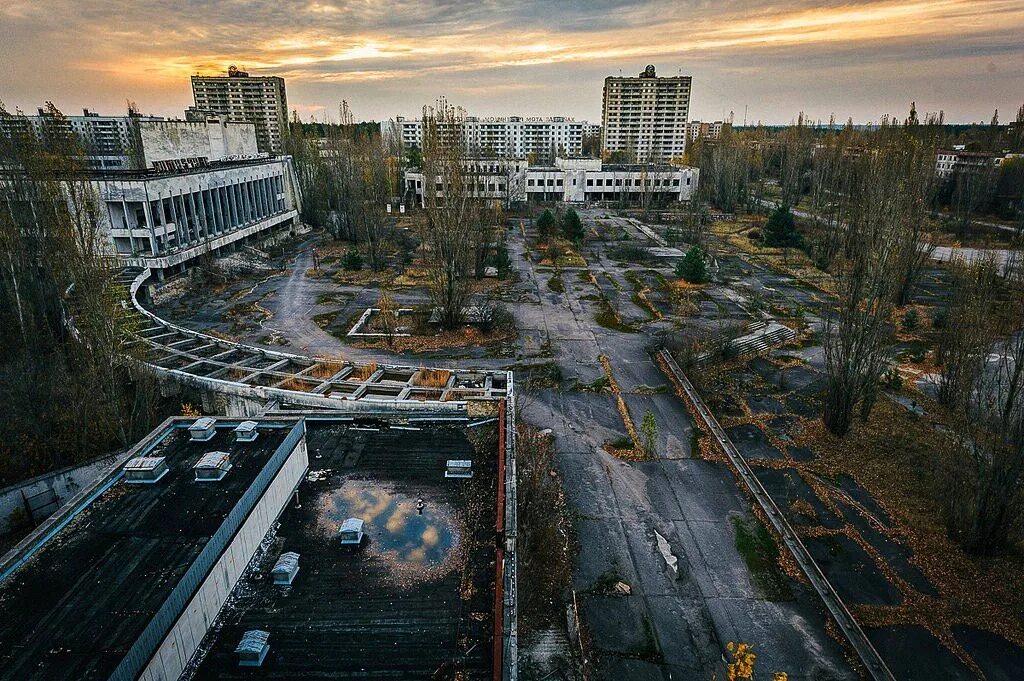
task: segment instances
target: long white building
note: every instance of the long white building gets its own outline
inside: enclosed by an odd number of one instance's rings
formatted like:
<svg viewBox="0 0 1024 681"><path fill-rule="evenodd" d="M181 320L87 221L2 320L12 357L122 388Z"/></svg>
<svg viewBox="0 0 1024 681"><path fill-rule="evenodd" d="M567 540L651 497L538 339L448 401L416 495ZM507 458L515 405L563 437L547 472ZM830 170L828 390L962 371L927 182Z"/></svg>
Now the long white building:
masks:
<svg viewBox="0 0 1024 681"><path fill-rule="evenodd" d="M665 202L688 201L697 189L699 170L692 167L661 164L607 164L598 159L558 159L551 166L529 166L523 159L513 160L476 159L467 161L467 170L474 178L474 194L478 197L516 203L528 201L535 202L596 203L613 201L640 202L649 199ZM406 171L406 194L418 205L423 206L425 177L421 171Z"/></svg>
<svg viewBox="0 0 1024 681"><path fill-rule="evenodd" d="M684 156L687 140L687 127L692 76L657 77L654 65L648 67L636 77L607 77L604 82L602 116L602 146L605 153L623 152L640 161L663 161Z"/></svg>
<svg viewBox="0 0 1024 681"><path fill-rule="evenodd" d="M467 152L473 155L488 155L519 158L532 154L549 161L559 156L581 156L584 134L594 131L593 126L586 122L563 117L535 118L512 116L508 117L468 117L459 123ZM423 120L416 118L399 117L381 123L382 135L401 141L405 147L423 148Z"/></svg>

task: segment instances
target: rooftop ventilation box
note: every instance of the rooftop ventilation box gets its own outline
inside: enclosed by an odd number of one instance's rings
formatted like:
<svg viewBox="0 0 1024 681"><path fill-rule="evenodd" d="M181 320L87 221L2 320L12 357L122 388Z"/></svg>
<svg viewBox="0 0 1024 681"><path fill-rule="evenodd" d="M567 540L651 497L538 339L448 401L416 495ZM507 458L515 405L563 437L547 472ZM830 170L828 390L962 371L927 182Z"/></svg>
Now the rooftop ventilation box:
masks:
<svg viewBox="0 0 1024 681"><path fill-rule="evenodd" d="M235 441L241 443L253 442L258 438L258 424L256 421L248 420L242 422L234 429Z"/></svg>
<svg viewBox="0 0 1024 681"><path fill-rule="evenodd" d="M240 667L261 667L269 651L270 647L268 643L269 637L269 632L261 630L250 630L245 632L235 651L238 655Z"/></svg>
<svg viewBox="0 0 1024 681"><path fill-rule="evenodd" d="M135 457L128 461L123 468L125 475L125 482L132 484L154 484L169 472L165 457Z"/></svg>
<svg viewBox="0 0 1024 681"><path fill-rule="evenodd" d="M348 518L342 525L338 534L341 545L360 545L364 535L363 528L364 524L362 519L356 518Z"/></svg>
<svg viewBox="0 0 1024 681"><path fill-rule="evenodd" d="M290 585L299 571L299 554L294 552L287 552L280 555L272 570L273 583L277 585Z"/></svg>
<svg viewBox="0 0 1024 681"><path fill-rule="evenodd" d="M446 478L473 478L472 465L471 460L448 460L445 475Z"/></svg>
<svg viewBox="0 0 1024 681"><path fill-rule="evenodd" d="M192 441L199 442L208 441L213 438L216 432L216 420L210 417L201 417L194 422L188 429Z"/></svg>
<svg viewBox="0 0 1024 681"><path fill-rule="evenodd" d="M215 482L223 479L232 468L230 461L230 453L219 451L215 451L204 454L194 466L195 478L196 482Z"/></svg>

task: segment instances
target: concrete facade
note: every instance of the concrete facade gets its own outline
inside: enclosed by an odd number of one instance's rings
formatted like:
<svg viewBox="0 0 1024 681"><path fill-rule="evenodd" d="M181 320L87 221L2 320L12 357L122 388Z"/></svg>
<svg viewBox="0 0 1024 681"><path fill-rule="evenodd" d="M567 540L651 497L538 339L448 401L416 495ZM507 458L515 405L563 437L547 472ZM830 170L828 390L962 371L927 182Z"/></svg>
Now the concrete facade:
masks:
<svg viewBox="0 0 1024 681"><path fill-rule="evenodd" d="M170 168L174 162L203 159L208 161L249 160L260 158L261 154L258 150L255 125L253 123L212 119L202 122L176 121L141 121L138 126L142 144L143 160L145 168Z"/></svg>
<svg viewBox="0 0 1024 681"><path fill-rule="evenodd" d="M654 66L648 66L638 77L607 77L604 82L602 114L602 148L606 153L623 152L632 155L639 161L662 161L682 157L685 152L687 137L687 125L692 76L657 77Z"/></svg>
<svg viewBox="0 0 1024 681"><path fill-rule="evenodd" d="M697 121L690 121L687 125L687 138L689 143L695 141L700 137L709 140L718 140L725 129L731 129L731 123L722 121L707 122Z"/></svg>
<svg viewBox="0 0 1024 681"><path fill-rule="evenodd" d="M534 118L512 116L488 118L468 117L460 123L461 133L467 152L473 155L488 155L519 158L532 154L549 161L558 156L581 155L584 134L593 131L594 126L586 122L564 117ZM403 146L423 148L423 119L409 119L397 116L394 120L381 122L382 135L401 140Z"/></svg>
<svg viewBox="0 0 1024 681"><path fill-rule="evenodd" d="M656 164L637 164L627 165L605 164L599 159L566 159L558 158L553 166L526 166L522 161L507 163L483 160L474 162L470 169L477 176L475 195L482 198L514 202L533 201L557 201L571 203L611 201L641 201L647 198L669 201L688 201L697 187L699 170L693 167ZM406 191L420 207L424 204L424 177L421 171L406 172Z"/></svg>
<svg viewBox="0 0 1024 681"><path fill-rule="evenodd" d="M105 209L102 214L109 229L111 254L121 255L130 265L162 270L182 264L195 257L271 229L293 224L297 221L300 198L292 180L290 157L202 167L190 171L132 176L107 176L94 178L93 183Z"/></svg>
<svg viewBox="0 0 1024 681"><path fill-rule="evenodd" d="M41 475L0 490L0 533L9 530L9 521L13 512L17 509L22 509L29 513L34 522L40 522L103 474L124 455L120 451Z"/></svg>
<svg viewBox="0 0 1024 681"><path fill-rule="evenodd" d="M280 154L283 150L283 136L288 126L288 109L284 78L278 77L254 77L231 66L226 76L191 76L195 107L188 112L190 118L203 117L210 113L226 117L233 121L247 121L255 124L259 151Z"/></svg>

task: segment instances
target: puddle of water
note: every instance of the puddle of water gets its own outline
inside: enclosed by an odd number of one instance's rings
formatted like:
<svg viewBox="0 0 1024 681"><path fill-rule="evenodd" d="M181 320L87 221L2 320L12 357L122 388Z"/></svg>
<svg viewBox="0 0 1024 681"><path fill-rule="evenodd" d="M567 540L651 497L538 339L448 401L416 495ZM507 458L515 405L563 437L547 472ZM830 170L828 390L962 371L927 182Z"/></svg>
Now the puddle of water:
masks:
<svg viewBox="0 0 1024 681"><path fill-rule="evenodd" d="M422 514L417 511L417 498L396 492L371 482L348 479L338 488L324 495L320 503L320 524L334 538L342 523L349 517L361 518L364 522L365 537L363 550L373 556L381 558L394 574L404 579L433 577L445 572L459 543L459 535L453 510L448 505L425 499Z"/></svg>

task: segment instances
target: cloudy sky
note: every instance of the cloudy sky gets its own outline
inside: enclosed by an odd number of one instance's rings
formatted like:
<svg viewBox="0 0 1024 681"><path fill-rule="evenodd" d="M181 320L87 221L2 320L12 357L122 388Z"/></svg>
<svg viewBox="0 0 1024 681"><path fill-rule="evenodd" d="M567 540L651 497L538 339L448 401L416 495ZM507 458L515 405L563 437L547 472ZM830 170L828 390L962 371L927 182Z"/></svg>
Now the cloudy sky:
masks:
<svg viewBox="0 0 1024 681"><path fill-rule="evenodd" d="M1021 0L900 0L811 2L807 0L572 0L516 2L512 0L217 0L4 0L0 7L0 98L8 108L32 111L48 99L70 114L86 107L105 113L121 113L130 98L146 113L179 116L191 102L189 74L222 72L232 62L254 73L285 76L290 105L304 117L337 118L338 102L347 99L357 119L378 120L399 114L413 116L440 94L476 115L562 115L600 121L602 79L609 75L634 75L651 62L663 76L680 73L693 75L692 119L720 119L734 112L737 123L746 120L787 123L803 110L813 119L872 121L887 113L904 117L912 99L921 113L944 109L947 121L988 121L996 107L1005 122L1024 101L1024 4Z"/></svg>

